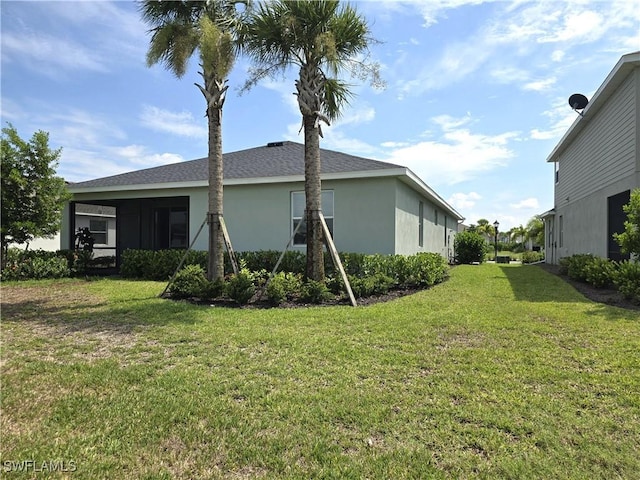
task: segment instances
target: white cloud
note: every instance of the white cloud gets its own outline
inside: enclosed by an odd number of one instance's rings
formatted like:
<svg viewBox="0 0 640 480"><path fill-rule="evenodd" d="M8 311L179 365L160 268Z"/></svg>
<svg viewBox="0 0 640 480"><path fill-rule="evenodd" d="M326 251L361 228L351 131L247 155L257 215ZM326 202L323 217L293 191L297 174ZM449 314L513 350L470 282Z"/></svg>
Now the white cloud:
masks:
<svg viewBox="0 0 640 480"><path fill-rule="evenodd" d="M337 127L352 124L356 125L358 124L372 122L375 118L375 109L369 105L359 105L352 107L348 107L340 118L335 121L334 125Z"/></svg>
<svg viewBox="0 0 640 480"><path fill-rule="evenodd" d="M537 198L531 197L532 198L527 198L520 201L516 203L513 203L509 206L517 210L539 210L540 208L539 202Z"/></svg>
<svg viewBox="0 0 640 480"><path fill-rule="evenodd" d="M447 88L479 72L484 75L483 67L487 67L487 73L498 82L522 84L527 81L526 89L539 91L548 89L555 84L555 79L538 80L541 68L548 70L550 62L557 63L566 61L567 53L582 45L607 38L607 44L624 54L624 44L629 46L626 51L637 50L640 43L640 34L631 37L619 35L620 29L629 29L640 24L640 15L637 3L624 0L612 0L607 2L589 1L546 2L497 2L491 17L483 23L479 22L466 34L462 34L457 42L446 46L438 58L431 60L410 78L403 78L396 81L400 99L429 91ZM433 23L449 9L481 2L449 0L451 1L411 3L425 17L427 25Z"/></svg>
<svg viewBox="0 0 640 480"><path fill-rule="evenodd" d="M127 145L129 146L113 147L109 149L115 155L121 158L130 164L144 168L184 161L184 159L181 155L170 153L161 153L161 154L149 152L147 147L140 145Z"/></svg>
<svg viewBox="0 0 640 480"><path fill-rule="evenodd" d="M435 123L440 125L443 131L438 140L420 142L409 146L395 149L388 153L387 161L407 166L430 185L451 185L472 179L481 173L505 166L515 153L508 146L509 141L518 137L517 132L508 132L497 135L486 135L472 132L467 129L457 128L470 120L466 117L461 119L439 116L431 120Z"/></svg>
<svg viewBox="0 0 640 480"><path fill-rule="evenodd" d="M546 79L534 81L529 82L523 85L524 90L536 91L540 92L541 91L549 90L555 85L556 81L556 77L551 77Z"/></svg>
<svg viewBox="0 0 640 480"><path fill-rule="evenodd" d="M15 62L22 62L32 70L56 78L62 75L60 70L69 71L88 70L98 72L106 72L108 68L95 53L81 45L59 38L44 34L17 34L10 32L3 32L1 37L3 58L8 61Z"/></svg>
<svg viewBox="0 0 640 480"><path fill-rule="evenodd" d="M208 130L203 120L198 124L191 113L187 111L177 112L172 112L148 105L143 107L140 119L143 126L159 131L169 133L180 136L194 138L202 138L206 139L208 135Z"/></svg>
<svg viewBox="0 0 640 480"><path fill-rule="evenodd" d="M102 73L113 72L116 66L121 67L123 63L134 61L141 67L144 63L144 55L148 45L147 32L148 28L141 22L139 12L129 4L118 2L97 1L93 2L7 2L3 7L3 29L1 38L3 62L20 63L37 74L56 79L67 79L71 75L82 71Z"/></svg>
<svg viewBox="0 0 640 480"><path fill-rule="evenodd" d="M79 109L72 109L66 112L62 109L53 113L44 112L38 117L31 120L44 130L50 132L52 139L64 146L73 146L77 148L84 146L92 147L112 140L122 140L126 138L125 132L111 121L103 118L96 114Z"/></svg>
<svg viewBox="0 0 640 480"><path fill-rule="evenodd" d="M543 44L547 42L557 43L575 41L601 36L603 30L606 30L602 16L596 12L587 10L582 12L574 13L567 12L560 24L552 25L550 31L537 40Z"/></svg>
<svg viewBox="0 0 640 480"><path fill-rule="evenodd" d="M462 210L472 208L476 205L477 201L482 199L482 196L475 192L470 192L467 194L461 192L452 194L447 201L451 205L458 210Z"/></svg>
<svg viewBox="0 0 640 480"><path fill-rule="evenodd" d="M529 135L531 139L539 140L560 139L576 119L577 115L569 106L566 99L559 98L555 100L552 108L543 112L542 115L549 119L548 127L545 131L535 128L530 131Z"/></svg>

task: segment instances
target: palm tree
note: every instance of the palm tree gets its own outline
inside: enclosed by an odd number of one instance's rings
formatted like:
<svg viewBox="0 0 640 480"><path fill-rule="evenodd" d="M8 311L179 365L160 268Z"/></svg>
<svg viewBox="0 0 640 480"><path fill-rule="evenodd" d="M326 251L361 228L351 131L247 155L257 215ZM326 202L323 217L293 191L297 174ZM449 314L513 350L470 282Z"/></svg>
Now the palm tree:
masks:
<svg viewBox="0 0 640 480"><path fill-rule="evenodd" d="M487 219L482 218L477 221L477 225L476 230L484 237L486 241L490 242L493 238L495 234L495 229L493 225L491 225Z"/></svg>
<svg viewBox="0 0 640 480"><path fill-rule="evenodd" d="M145 0L139 4L143 20L152 27L150 45L147 54L147 64L151 66L160 62L180 79L185 74L189 60L197 49L199 56L203 85L196 83L207 103L206 114L208 118L208 142L209 194L208 205L209 245L208 276L210 280L224 278L224 239L222 227L223 201L222 111L228 87L227 78L233 66L238 51L237 34L242 23L243 13L235 8L238 3L248 6L247 0L169 1Z"/></svg>
<svg viewBox="0 0 640 480"><path fill-rule="evenodd" d="M364 79L370 78L373 85L380 83L378 65L365 62L362 55L366 53L371 40L367 23L351 6L340 6L338 0L278 0L262 4L250 17L242 44L256 64L246 88L255 84L262 78L284 72L291 66L299 67L299 76L295 83L298 105L302 116L305 150L305 178L307 253L306 277L318 281L324 281L323 236L320 217L321 207L321 165L320 152L321 122L328 124L339 116L351 93L347 84L336 78L342 70L348 70Z"/></svg>
<svg viewBox="0 0 640 480"><path fill-rule="evenodd" d="M531 239L539 246L544 244L544 222L539 215L534 215L528 222L526 226L526 238Z"/></svg>

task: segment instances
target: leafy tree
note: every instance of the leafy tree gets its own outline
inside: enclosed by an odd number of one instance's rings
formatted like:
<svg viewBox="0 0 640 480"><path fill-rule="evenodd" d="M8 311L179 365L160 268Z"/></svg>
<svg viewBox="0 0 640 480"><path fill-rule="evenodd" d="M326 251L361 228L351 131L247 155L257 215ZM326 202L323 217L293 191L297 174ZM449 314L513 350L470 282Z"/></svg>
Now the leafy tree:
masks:
<svg viewBox="0 0 640 480"><path fill-rule="evenodd" d="M375 86L380 84L378 65L366 62L365 54L371 41L367 21L350 6L340 5L338 0L277 0L272 2L261 3L250 19L242 45L257 64L245 88L255 85L262 78L284 72L291 66L299 68L299 76L295 83L298 105L302 115L305 149L305 176L307 251L306 277L316 281L324 281L323 238L320 216L321 208L321 164L319 139L322 135L320 122L328 124L339 116L351 93L347 84L337 78L341 71L347 70L363 79L369 78Z"/></svg>
<svg viewBox="0 0 640 480"><path fill-rule="evenodd" d="M207 103L206 114L208 121L209 194L208 205L209 243L208 280L218 280L224 277L224 239L221 226L223 209L222 111L226 97L228 76L232 69L239 49L238 36L245 13L237 8L237 4L248 5L249 0L168 1L146 0L139 4L143 20L152 27L150 44L147 56L147 65L162 64L179 78L184 75L190 58L198 50L203 84L196 83Z"/></svg>
<svg viewBox="0 0 640 480"><path fill-rule="evenodd" d="M486 247L485 240L480 233L469 231L457 233L454 242L454 246L457 262L463 264L469 264L475 262L484 262Z"/></svg>
<svg viewBox="0 0 640 480"><path fill-rule="evenodd" d="M627 215L627 219L624 224L625 232L614 234L614 237L620 246L623 253L640 256L640 189L636 189L631 192L630 201L622 208Z"/></svg>
<svg viewBox="0 0 640 480"><path fill-rule="evenodd" d="M61 149L53 150L49 148L49 133L40 130L34 133L29 142L20 138L14 126L9 124L2 129L1 144L1 244L3 262L10 243L27 244L37 237L51 238L59 231L64 204L70 197L64 179L55 175Z"/></svg>

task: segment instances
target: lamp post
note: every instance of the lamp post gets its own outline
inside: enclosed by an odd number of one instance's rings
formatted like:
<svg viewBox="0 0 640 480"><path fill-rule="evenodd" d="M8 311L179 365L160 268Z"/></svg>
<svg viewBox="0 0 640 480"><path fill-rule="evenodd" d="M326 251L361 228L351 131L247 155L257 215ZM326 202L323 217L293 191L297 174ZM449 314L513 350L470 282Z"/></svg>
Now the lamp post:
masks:
<svg viewBox="0 0 640 480"><path fill-rule="evenodd" d="M494 259L496 263L498 262L497 258L498 254L498 234L499 222L496 220L493 224L494 228L494 232L495 236L494 239L495 255Z"/></svg>

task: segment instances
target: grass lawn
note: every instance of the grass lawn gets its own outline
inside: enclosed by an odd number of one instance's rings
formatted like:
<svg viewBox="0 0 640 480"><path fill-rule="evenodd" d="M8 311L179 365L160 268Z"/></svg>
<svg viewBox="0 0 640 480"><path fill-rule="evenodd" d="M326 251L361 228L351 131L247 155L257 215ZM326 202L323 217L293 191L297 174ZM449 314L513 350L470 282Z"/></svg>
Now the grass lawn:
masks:
<svg viewBox="0 0 640 480"><path fill-rule="evenodd" d="M491 265L455 267L448 281L429 290L388 303L356 308L350 306L263 310L198 306L158 299L165 283L114 280L38 282L2 285L2 398L0 466L3 478L13 478L12 469L27 468L30 472L16 477L59 478L337 478L504 478L587 479L640 478L640 319L637 313L588 301L560 279L535 266Z"/></svg>

